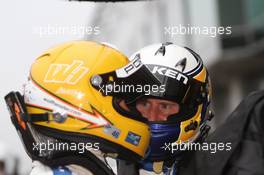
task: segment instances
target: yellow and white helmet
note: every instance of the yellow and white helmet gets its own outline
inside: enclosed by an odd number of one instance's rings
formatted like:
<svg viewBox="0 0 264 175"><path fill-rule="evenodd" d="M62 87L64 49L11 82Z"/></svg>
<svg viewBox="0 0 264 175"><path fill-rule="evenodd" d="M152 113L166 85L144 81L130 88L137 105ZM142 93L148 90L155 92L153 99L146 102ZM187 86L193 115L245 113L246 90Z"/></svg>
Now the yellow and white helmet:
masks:
<svg viewBox="0 0 264 175"><path fill-rule="evenodd" d="M141 62L146 66L151 74L165 87L163 91L157 92L153 92L145 96L144 98L148 97L174 101L178 103L180 107L179 113L169 115L166 121L152 121L149 123L151 131L150 153L148 157L151 161L161 161L175 159L175 156L178 152L171 153L170 149L164 149L168 144L172 145L178 143L188 143L196 141L206 135L209 129L209 126L205 125L206 120L211 118L209 105L211 100L211 86L209 74L199 55L187 47L182 47L172 43L160 43L147 46L134 53L130 58L131 59L140 58Z"/></svg>
<svg viewBox="0 0 264 175"><path fill-rule="evenodd" d="M124 112L115 109L114 104L114 100L123 95L118 93L113 93L105 94L102 83L117 82L121 82L127 77L138 76L136 71L142 71L142 66L140 62L135 61L129 62L128 58L115 49L107 45L88 41L74 41L59 45L45 52L35 60L31 67L29 80L25 86L23 97L17 92L13 92L6 96L6 100L12 115L13 122L20 133L30 156L34 158L43 157L50 160L56 156L56 152L48 152L40 154L33 150L31 142L38 142L42 140L53 138L59 141L90 144L91 149L98 149L104 153L123 159L137 160L143 157L149 144L150 134L149 128L144 119L139 116L130 116ZM19 99L17 103L15 99Z"/></svg>

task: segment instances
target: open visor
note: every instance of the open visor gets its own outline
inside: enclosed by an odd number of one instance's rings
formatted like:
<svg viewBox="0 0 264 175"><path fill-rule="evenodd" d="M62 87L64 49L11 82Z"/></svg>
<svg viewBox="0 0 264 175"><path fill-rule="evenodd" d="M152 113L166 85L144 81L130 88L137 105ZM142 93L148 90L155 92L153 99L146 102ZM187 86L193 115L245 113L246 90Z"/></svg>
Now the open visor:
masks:
<svg viewBox="0 0 264 175"><path fill-rule="evenodd" d="M190 105L194 105L195 106L203 102L207 96L206 83L203 83L191 78L185 83L182 81L173 78L167 77L163 77L162 81L161 79L161 84L163 84L165 88L164 92L162 93L157 93L153 92L150 94L151 96L164 99L174 101L180 104Z"/></svg>
<svg viewBox="0 0 264 175"><path fill-rule="evenodd" d="M133 102L143 96L147 96L169 100L174 101L180 104L195 105L202 103L207 96L206 84L189 77L181 72L174 69L170 69L169 72L164 69L160 69L153 74L153 67L156 65L144 65L142 64L139 56L136 56L130 63L123 67L114 71L103 74L98 75L94 75L91 79L91 84L104 95L108 95L118 97L125 100L127 104Z"/></svg>
<svg viewBox="0 0 264 175"><path fill-rule="evenodd" d="M146 66L142 64L139 55L133 59L133 60L123 67L108 73L100 74L92 76L90 80L93 87L95 88L105 96L114 96L123 99L125 99L127 103L129 103L145 95L150 95L153 87L159 90L162 85L158 79L152 74Z"/></svg>

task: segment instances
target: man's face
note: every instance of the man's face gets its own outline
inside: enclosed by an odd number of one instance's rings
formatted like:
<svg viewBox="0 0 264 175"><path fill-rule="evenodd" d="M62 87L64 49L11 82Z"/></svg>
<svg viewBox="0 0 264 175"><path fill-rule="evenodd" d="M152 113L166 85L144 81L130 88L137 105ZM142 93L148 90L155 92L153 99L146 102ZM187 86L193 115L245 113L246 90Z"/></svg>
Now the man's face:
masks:
<svg viewBox="0 0 264 175"><path fill-rule="evenodd" d="M136 107L139 112L146 118L150 121L166 121L168 116L178 113L180 109L180 107L178 103L166 100L157 99L151 98L144 98L142 99L137 101L136 103Z"/></svg>

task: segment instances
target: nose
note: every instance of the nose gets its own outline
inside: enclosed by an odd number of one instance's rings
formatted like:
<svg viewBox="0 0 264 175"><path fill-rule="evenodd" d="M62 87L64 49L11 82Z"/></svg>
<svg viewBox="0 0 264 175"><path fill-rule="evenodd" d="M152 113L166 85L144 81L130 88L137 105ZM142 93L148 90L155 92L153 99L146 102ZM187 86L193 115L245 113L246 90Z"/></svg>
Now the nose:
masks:
<svg viewBox="0 0 264 175"><path fill-rule="evenodd" d="M145 114L149 121L162 121L166 120L166 117L163 116L159 110L158 106L154 105L148 110L149 111Z"/></svg>

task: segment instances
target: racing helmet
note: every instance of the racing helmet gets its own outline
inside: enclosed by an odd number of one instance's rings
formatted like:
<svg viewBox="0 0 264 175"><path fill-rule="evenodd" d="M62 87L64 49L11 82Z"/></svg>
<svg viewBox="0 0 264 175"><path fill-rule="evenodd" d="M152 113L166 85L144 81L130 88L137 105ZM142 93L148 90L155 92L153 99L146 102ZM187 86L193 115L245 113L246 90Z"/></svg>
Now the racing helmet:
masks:
<svg viewBox="0 0 264 175"><path fill-rule="evenodd" d="M85 147L89 147L94 150L98 149L104 153L115 158L126 159L137 161L143 157L149 144L150 136L150 132L149 127L145 120L137 116L131 116L118 112L113 106L113 99L123 95L119 93L106 93L105 90L114 82L121 82L128 77L133 80L133 76L138 76L137 71L142 72L143 66L138 64L128 71L127 67L131 67L134 62L129 62L128 58L117 50L107 45L89 41L75 41L62 44L52 48L45 52L35 60L31 67L28 81L24 87L24 91L22 95L18 92L11 92L5 98L11 114L11 118L22 139L28 153L30 157L48 163L55 158L66 155L67 151L62 152L55 149L51 150L43 150L42 152L32 147L40 142L53 142L56 147L55 142L62 142L79 144L83 142Z"/></svg>
<svg viewBox="0 0 264 175"><path fill-rule="evenodd" d="M167 121L150 121L149 125L151 129L151 137L149 153L145 160L156 161L175 160L175 158L183 152L172 147L181 144L196 142L204 138L208 132L210 127L204 123L213 116L210 109L211 93L211 85L208 72L199 55L187 47L181 47L172 43L161 43L147 46L132 55L130 59L138 57L160 84L163 85L165 90L152 92L144 95L145 99L147 97L155 98L177 102L180 107L178 113L168 116ZM126 105L130 107L130 112L134 111L139 112L135 107L135 102ZM137 97L135 101L141 99Z"/></svg>

